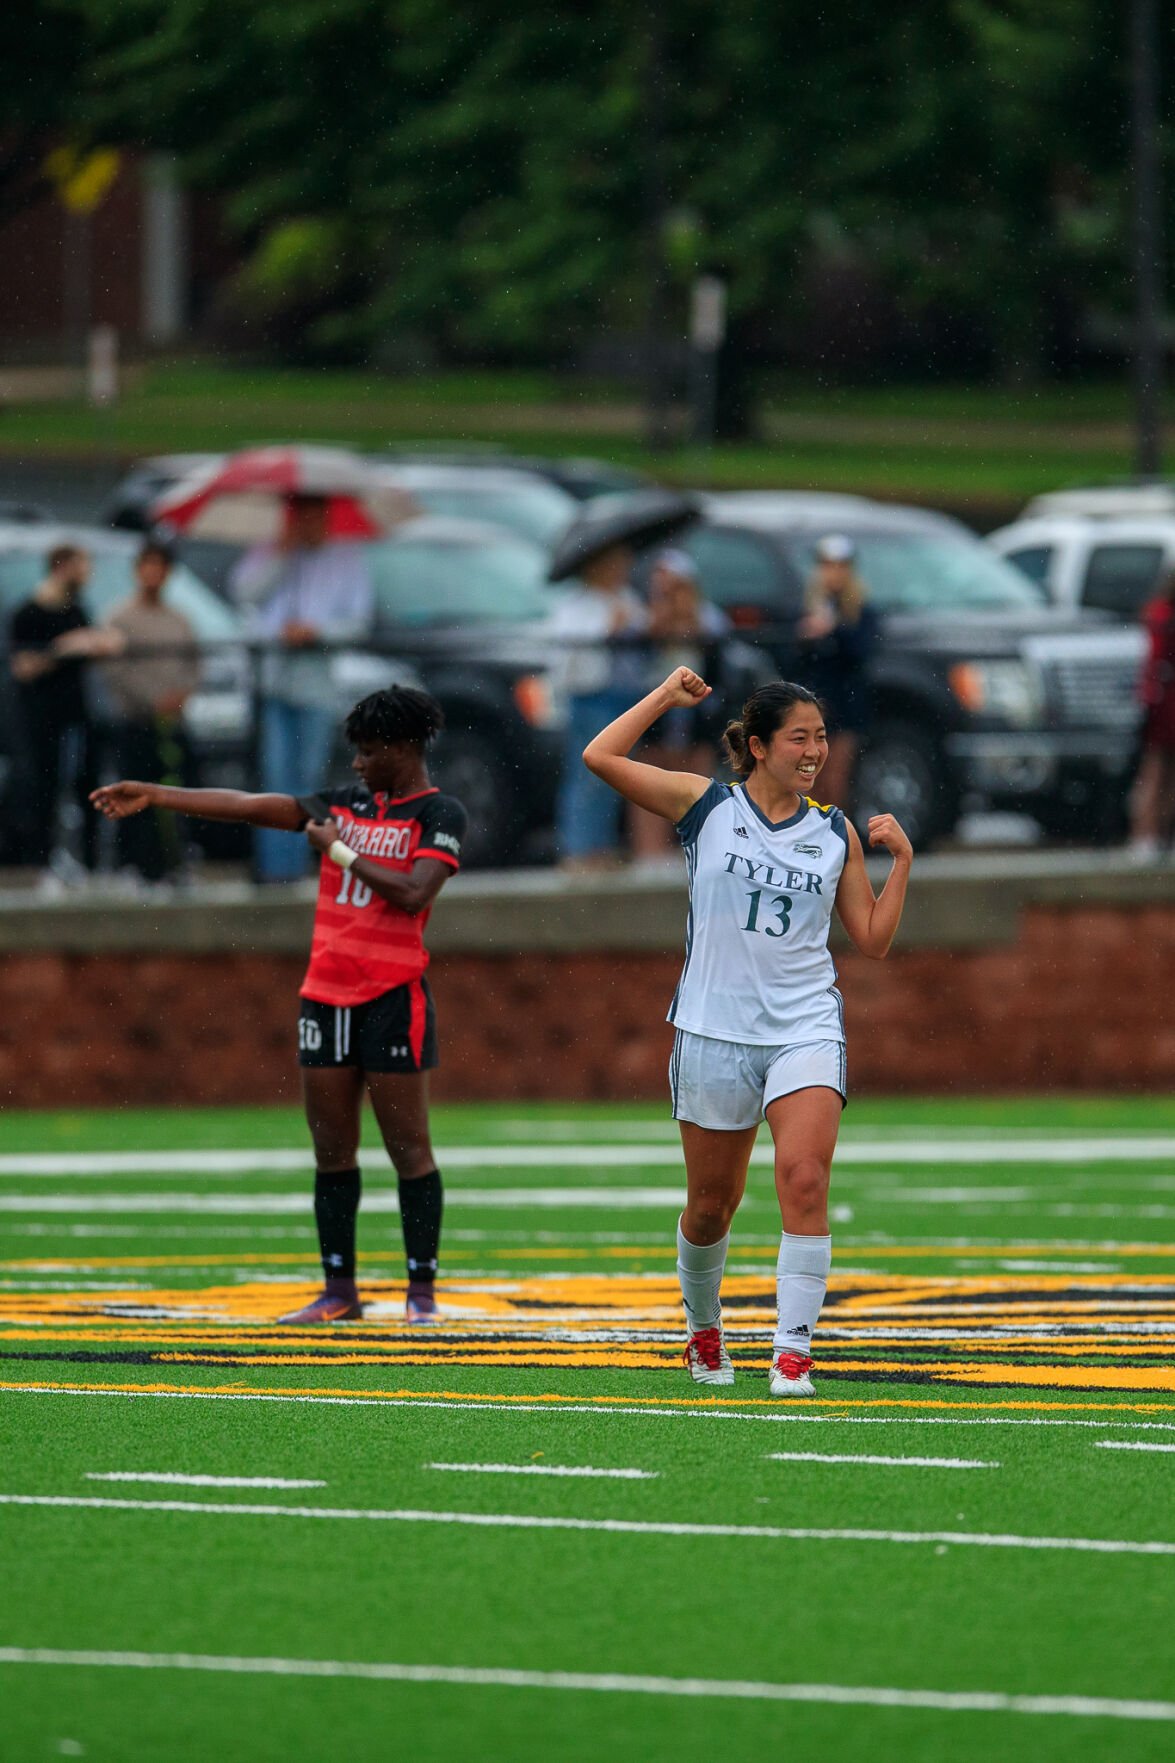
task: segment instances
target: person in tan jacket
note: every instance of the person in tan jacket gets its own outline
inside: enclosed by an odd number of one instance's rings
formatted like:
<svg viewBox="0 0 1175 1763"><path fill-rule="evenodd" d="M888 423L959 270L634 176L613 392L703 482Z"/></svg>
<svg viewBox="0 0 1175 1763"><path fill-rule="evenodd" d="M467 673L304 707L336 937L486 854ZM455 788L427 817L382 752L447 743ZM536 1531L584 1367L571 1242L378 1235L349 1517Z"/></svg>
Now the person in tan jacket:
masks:
<svg viewBox="0 0 1175 1763"><path fill-rule="evenodd" d="M103 679L114 716L113 742L119 774L156 782L181 783L187 756L182 720L184 705L198 683L199 667L195 634L187 618L163 599L173 556L162 542L148 538L135 561L135 593L110 611L105 626L122 639L121 652L103 666ZM174 818L148 814L118 822L120 860L146 882L161 882L180 865L181 849Z"/></svg>

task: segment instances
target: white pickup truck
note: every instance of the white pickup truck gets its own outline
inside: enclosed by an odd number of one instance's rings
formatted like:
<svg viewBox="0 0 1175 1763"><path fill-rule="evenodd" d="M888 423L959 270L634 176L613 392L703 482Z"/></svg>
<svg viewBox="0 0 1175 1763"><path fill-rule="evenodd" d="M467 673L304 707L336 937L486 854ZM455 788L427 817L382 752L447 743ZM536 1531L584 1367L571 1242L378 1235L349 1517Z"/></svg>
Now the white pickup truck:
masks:
<svg viewBox="0 0 1175 1763"><path fill-rule="evenodd" d="M1164 576L1175 568L1175 492L1164 485L1131 488L1059 492L1034 498L1017 521L988 535L988 542L998 554L1031 578L1057 606L1068 610L1091 609L1104 612L1124 623L1134 623Z"/></svg>

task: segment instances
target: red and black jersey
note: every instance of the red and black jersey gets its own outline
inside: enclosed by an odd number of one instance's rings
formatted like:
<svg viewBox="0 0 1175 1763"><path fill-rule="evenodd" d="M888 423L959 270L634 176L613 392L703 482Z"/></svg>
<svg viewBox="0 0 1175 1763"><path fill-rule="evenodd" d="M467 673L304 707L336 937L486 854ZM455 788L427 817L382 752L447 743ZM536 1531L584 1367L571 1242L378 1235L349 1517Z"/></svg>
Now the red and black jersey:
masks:
<svg viewBox="0 0 1175 1763"><path fill-rule="evenodd" d="M430 912L411 915L381 898L351 870L343 869L323 856L309 965L301 990L302 997L329 1005L355 1006L422 977L430 959L422 941ZM351 849L393 871L408 873L418 859L435 859L458 869L467 816L460 802L432 788L401 798L371 793L361 784L325 792L321 798L340 827L340 837Z"/></svg>

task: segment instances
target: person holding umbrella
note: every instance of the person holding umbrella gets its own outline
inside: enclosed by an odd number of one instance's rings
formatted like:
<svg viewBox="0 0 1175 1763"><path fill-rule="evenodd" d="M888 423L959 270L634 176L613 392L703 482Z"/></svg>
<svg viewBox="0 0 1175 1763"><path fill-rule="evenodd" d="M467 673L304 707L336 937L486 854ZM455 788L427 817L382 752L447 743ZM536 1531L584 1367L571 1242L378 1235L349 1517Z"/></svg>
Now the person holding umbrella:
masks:
<svg viewBox="0 0 1175 1763"><path fill-rule="evenodd" d="M341 448L275 447L248 450L201 466L166 493L151 511L154 525L189 536L249 543L250 547L229 578L233 593L249 611L252 636L264 646L260 667L259 745L262 789L295 796L314 787L327 766L334 734L334 698L330 649L361 640L370 630L374 615L374 592L365 556L356 540L379 537L389 522L410 510L402 493L389 490L365 461ZM297 841L284 840L271 828L260 828L255 837L256 872L261 882L293 880L305 874L307 854Z"/></svg>
<svg viewBox="0 0 1175 1763"><path fill-rule="evenodd" d="M599 727L619 716L642 690L647 663L648 611L629 583L636 546L675 534L697 518L697 505L689 498L658 491L625 498L607 498L572 522L555 549L548 574L552 583L577 578L556 610L549 628L562 653L555 673L556 685L567 706L566 744L556 811L556 836L561 864L568 869L597 869L615 862L620 833L621 805L613 790L579 764L581 751Z"/></svg>
<svg viewBox="0 0 1175 1763"><path fill-rule="evenodd" d="M328 646L357 641L369 632L375 611L370 572L360 547L352 541L328 539L328 502L325 496L301 493L288 497L286 527L276 544L254 546L231 573L230 585L239 602L251 609L251 634L268 645L261 662L260 743L262 790L295 795L305 793L326 770L334 734L333 695ZM307 871L307 849L266 827L254 835L257 879L266 882L298 879Z"/></svg>

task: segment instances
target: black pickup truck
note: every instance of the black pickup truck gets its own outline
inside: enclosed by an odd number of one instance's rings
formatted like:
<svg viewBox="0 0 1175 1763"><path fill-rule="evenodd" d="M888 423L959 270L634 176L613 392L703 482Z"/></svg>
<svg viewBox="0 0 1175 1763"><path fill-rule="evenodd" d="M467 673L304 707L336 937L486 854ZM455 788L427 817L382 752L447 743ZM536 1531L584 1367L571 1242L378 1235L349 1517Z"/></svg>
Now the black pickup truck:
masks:
<svg viewBox="0 0 1175 1763"><path fill-rule="evenodd" d="M1141 634L1093 614L1060 611L962 525L944 516L845 495L752 492L709 497L704 520L679 541L695 558L705 595L722 606L738 630L769 649L782 674L804 677L793 635L818 539L834 532L851 537L872 602L882 616L881 635L871 667L874 713L857 772L857 819L885 809L898 816L918 848L952 831L962 811L986 806L1030 814L1050 833L1096 841L1118 837L1137 739L1138 713L1134 690L1142 655Z"/></svg>

